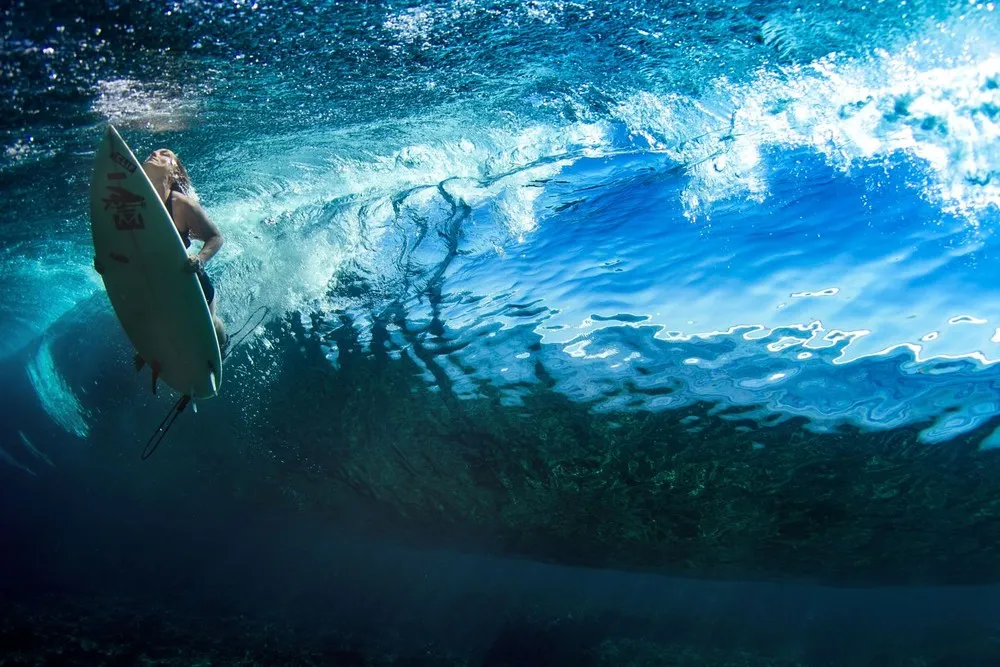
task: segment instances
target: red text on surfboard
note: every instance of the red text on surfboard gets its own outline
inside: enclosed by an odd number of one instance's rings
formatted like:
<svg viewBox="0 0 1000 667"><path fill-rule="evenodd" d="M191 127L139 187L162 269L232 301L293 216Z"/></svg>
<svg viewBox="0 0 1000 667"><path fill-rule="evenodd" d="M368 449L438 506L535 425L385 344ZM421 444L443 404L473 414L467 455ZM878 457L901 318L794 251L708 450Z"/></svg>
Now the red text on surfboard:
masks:
<svg viewBox="0 0 1000 667"><path fill-rule="evenodd" d="M112 194L102 200L105 205L105 209L114 208L113 221L117 230L124 231L130 231L144 228L144 221L139 210L145 207L145 199L123 188L115 186L108 186L107 190Z"/></svg>

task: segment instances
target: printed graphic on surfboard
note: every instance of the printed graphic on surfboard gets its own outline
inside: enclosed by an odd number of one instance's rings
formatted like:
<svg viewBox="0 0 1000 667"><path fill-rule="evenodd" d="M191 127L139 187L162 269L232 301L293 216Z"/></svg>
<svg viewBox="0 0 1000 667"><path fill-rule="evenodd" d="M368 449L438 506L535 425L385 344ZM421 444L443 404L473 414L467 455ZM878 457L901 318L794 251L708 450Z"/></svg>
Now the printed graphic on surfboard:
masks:
<svg viewBox="0 0 1000 667"><path fill-rule="evenodd" d="M114 310L136 352L154 375L153 386L155 392L156 378L180 393L202 399L216 396L221 382L221 353L205 297L195 275L185 269L187 254L180 237L164 205L134 155L113 126L108 125L95 159L91 188L91 223L95 254L95 267L101 275Z"/></svg>

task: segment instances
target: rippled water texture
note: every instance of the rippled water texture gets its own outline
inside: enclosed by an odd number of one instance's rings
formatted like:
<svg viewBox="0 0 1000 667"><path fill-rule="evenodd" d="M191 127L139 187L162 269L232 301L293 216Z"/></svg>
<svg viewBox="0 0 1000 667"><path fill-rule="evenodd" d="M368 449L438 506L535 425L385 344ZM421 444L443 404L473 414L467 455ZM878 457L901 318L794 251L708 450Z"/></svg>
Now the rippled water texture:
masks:
<svg viewBox="0 0 1000 667"><path fill-rule="evenodd" d="M340 387L347 350L414 369L418 388L460 403L486 397L517 411L543 388L610 420L710 405L756 448L764 448L750 426L790 424L807 435L915 429L923 444L940 443L986 428L976 446L996 445L990 432L999 401L1000 287L995 229L1000 220L1000 14L990 2L695 3L454 0L447 3L269 2L20 2L4 8L0 180L6 214L0 230L4 292L0 299L4 358L25 354L32 387L53 422L82 439L109 408L65 382L59 355L38 341L59 318L104 296L93 270L85 203L93 153L105 122L114 122L137 152L170 145L184 158L204 206L226 235L226 246L210 265L221 295L221 314L234 328L264 304L274 317L242 350L233 395L245 415L260 415L257 397L292 363L278 351L314 345ZM36 470L37 458L24 447L3 457ZM292 421L320 418L300 405ZM127 375L127 353L113 370Z"/></svg>

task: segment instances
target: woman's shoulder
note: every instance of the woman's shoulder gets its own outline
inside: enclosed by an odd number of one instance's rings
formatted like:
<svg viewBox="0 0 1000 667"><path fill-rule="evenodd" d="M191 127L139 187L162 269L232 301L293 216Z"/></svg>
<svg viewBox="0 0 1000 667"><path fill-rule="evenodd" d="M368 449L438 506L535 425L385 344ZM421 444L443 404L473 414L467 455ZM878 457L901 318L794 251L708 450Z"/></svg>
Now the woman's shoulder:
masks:
<svg viewBox="0 0 1000 667"><path fill-rule="evenodd" d="M173 209L175 213L175 223L179 228L189 230L199 238L205 238L212 235L219 235L219 231L211 221L196 197L176 191L173 194Z"/></svg>
<svg viewBox="0 0 1000 667"><path fill-rule="evenodd" d="M184 218L188 217L189 213L197 214L202 213L202 208L197 199L193 197L184 194L178 191L174 191L171 196L173 212L180 214Z"/></svg>
<svg viewBox="0 0 1000 667"><path fill-rule="evenodd" d="M198 205L197 200L174 189L171 194L171 199L174 205L179 203L183 206L193 208Z"/></svg>

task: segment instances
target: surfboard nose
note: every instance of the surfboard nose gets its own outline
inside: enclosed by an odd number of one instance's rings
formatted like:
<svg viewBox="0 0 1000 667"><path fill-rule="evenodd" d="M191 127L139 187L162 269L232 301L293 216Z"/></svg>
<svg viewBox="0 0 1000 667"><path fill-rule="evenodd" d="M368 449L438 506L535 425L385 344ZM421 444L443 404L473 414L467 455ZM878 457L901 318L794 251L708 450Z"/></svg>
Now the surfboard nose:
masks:
<svg viewBox="0 0 1000 667"><path fill-rule="evenodd" d="M112 139L116 139L122 141L120 136L116 128L110 123L107 123L104 137L105 141L107 141Z"/></svg>

